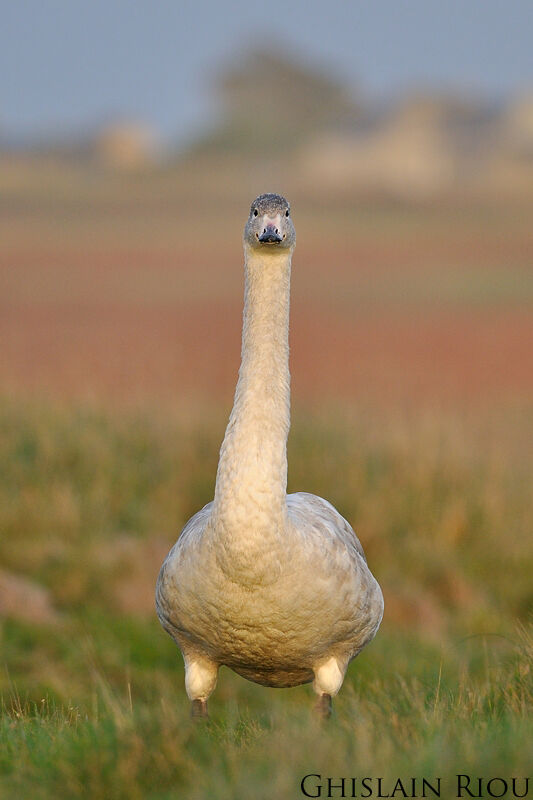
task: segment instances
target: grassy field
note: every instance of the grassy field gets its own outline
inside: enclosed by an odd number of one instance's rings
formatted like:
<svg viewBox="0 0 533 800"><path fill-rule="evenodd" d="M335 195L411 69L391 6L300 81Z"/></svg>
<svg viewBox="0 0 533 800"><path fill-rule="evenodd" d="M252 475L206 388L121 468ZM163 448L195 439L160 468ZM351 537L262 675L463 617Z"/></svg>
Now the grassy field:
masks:
<svg viewBox="0 0 533 800"><path fill-rule="evenodd" d="M381 777L389 794L397 777L442 778L442 798L456 797L453 775L517 777L531 774L533 561L532 539L533 309L531 209L506 204L474 207L463 201L413 204L308 198L297 186L283 187L291 200L299 239L294 261L291 327L293 425L289 442L289 489L312 491L331 500L354 525L385 594L384 624L372 645L351 665L332 720L323 726L314 718L312 689L273 690L257 687L222 669L206 726L193 726L184 689L181 656L154 616L153 591L159 566L186 519L212 498L217 459L238 367L242 288L240 232L249 201L264 187L231 170L179 166L146 174L115 174L91 166L23 159L0 170L0 730L0 798L189 799L299 798L302 776L317 772L326 778ZM225 234L212 225L222 214Z"/></svg>
<svg viewBox="0 0 533 800"><path fill-rule="evenodd" d="M0 792L1 797L192 798L301 797L299 784L304 775L442 778L442 796L451 797L455 773L489 776L526 776L531 767L533 681L531 671L532 558L530 505L533 488L531 452L522 432L533 416L525 407L502 419L418 414L405 418L363 410L319 416L296 412L290 447L290 488L312 490L329 498L354 522L385 593L386 616L376 640L351 666L332 721L322 726L313 718L311 689L271 690L255 686L222 669L207 726L191 724L180 655L153 616L153 586L160 562L186 518L211 496L223 420L214 413L207 426L200 416L156 416L148 410L124 413L79 406L5 401L1 406L0 562L5 569L45 588L47 598L2 621Z"/></svg>

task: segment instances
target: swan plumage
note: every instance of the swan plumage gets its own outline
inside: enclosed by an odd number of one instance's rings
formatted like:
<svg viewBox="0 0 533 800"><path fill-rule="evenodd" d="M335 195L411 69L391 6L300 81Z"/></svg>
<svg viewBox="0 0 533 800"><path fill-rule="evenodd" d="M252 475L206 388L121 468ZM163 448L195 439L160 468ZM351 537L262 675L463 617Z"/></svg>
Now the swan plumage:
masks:
<svg viewBox="0 0 533 800"><path fill-rule="evenodd" d="M384 612L381 588L368 568L364 551L351 526L327 500L304 492L286 495L286 446L289 424L288 326L290 273L295 234L286 199L269 193L254 200L245 229L245 299L242 358L234 404L221 449L214 499L189 520L161 568L156 589L156 608L161 623L181 649L184 658L186 689L195 709L206 712L207 698L215 687L219 665L225 665L249 680L275 688L311 682L319 697L329 699L339 691L349 662L374 638Z"/></svg>

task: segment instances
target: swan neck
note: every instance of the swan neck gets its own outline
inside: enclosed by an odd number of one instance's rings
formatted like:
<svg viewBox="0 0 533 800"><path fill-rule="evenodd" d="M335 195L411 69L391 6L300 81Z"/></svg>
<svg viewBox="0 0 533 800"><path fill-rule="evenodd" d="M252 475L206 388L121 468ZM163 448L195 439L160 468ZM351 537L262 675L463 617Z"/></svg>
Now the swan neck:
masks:
<svg viewBox="0 0 533 800"><path fill-rule="evenodd" d="M213 516L234 530L241 526L248 527L252 525L269 531L278 530L286 515L287 456L286 450L290 419L290 385L288 340L291 254L265 253L245 247L245 287L241 363L233 407L221 449L216 485Z"/></svg>

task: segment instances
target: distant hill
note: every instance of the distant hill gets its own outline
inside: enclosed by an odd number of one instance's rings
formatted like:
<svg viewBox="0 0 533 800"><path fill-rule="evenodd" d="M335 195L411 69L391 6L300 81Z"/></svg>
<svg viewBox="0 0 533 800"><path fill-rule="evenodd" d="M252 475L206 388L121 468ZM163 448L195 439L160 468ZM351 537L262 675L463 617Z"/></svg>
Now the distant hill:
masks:
<svg viewBox="0 0 533 800"><path fill-rule="evenodd" d="M253 175L256 181L271 181L282 175L284 184L311 193L330 193L340 197L368 195L408 199L463 193L482 197L533 196L533 94L495 103L459 92L407 93L386 103L354 93L343 81L284 52L260 49L249 51L219 71L212 82L219 110L218 120L185 151L161 153L155 132L141 122L120 120L101 124L82 136L62 141L24 143L3 142L3 151L75 160L114 169L134 169L168 160L169 166L177 161L199 176L203 172L211 179L219 169L218 182L226 186L229 177Z"/></svg>

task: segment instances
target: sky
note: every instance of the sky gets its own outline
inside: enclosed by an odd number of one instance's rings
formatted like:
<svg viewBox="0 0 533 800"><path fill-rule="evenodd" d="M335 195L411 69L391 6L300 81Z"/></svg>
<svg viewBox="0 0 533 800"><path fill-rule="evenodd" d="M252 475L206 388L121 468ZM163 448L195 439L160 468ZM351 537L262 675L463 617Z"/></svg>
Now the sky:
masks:
<svg viewBox="0 0 533 800"><path fill-rule="evenodd" d="M415 87L457 88L492 99L533 90L533 0L282 0L193 0L0 0L0 132L22 137L76 134L112 118L140 119L153 126L164 140L184 141L208 123L216 112L210 87L216 72L254 46L283 48L304 61L323 68L369 96L386 96Z"/></svg>

